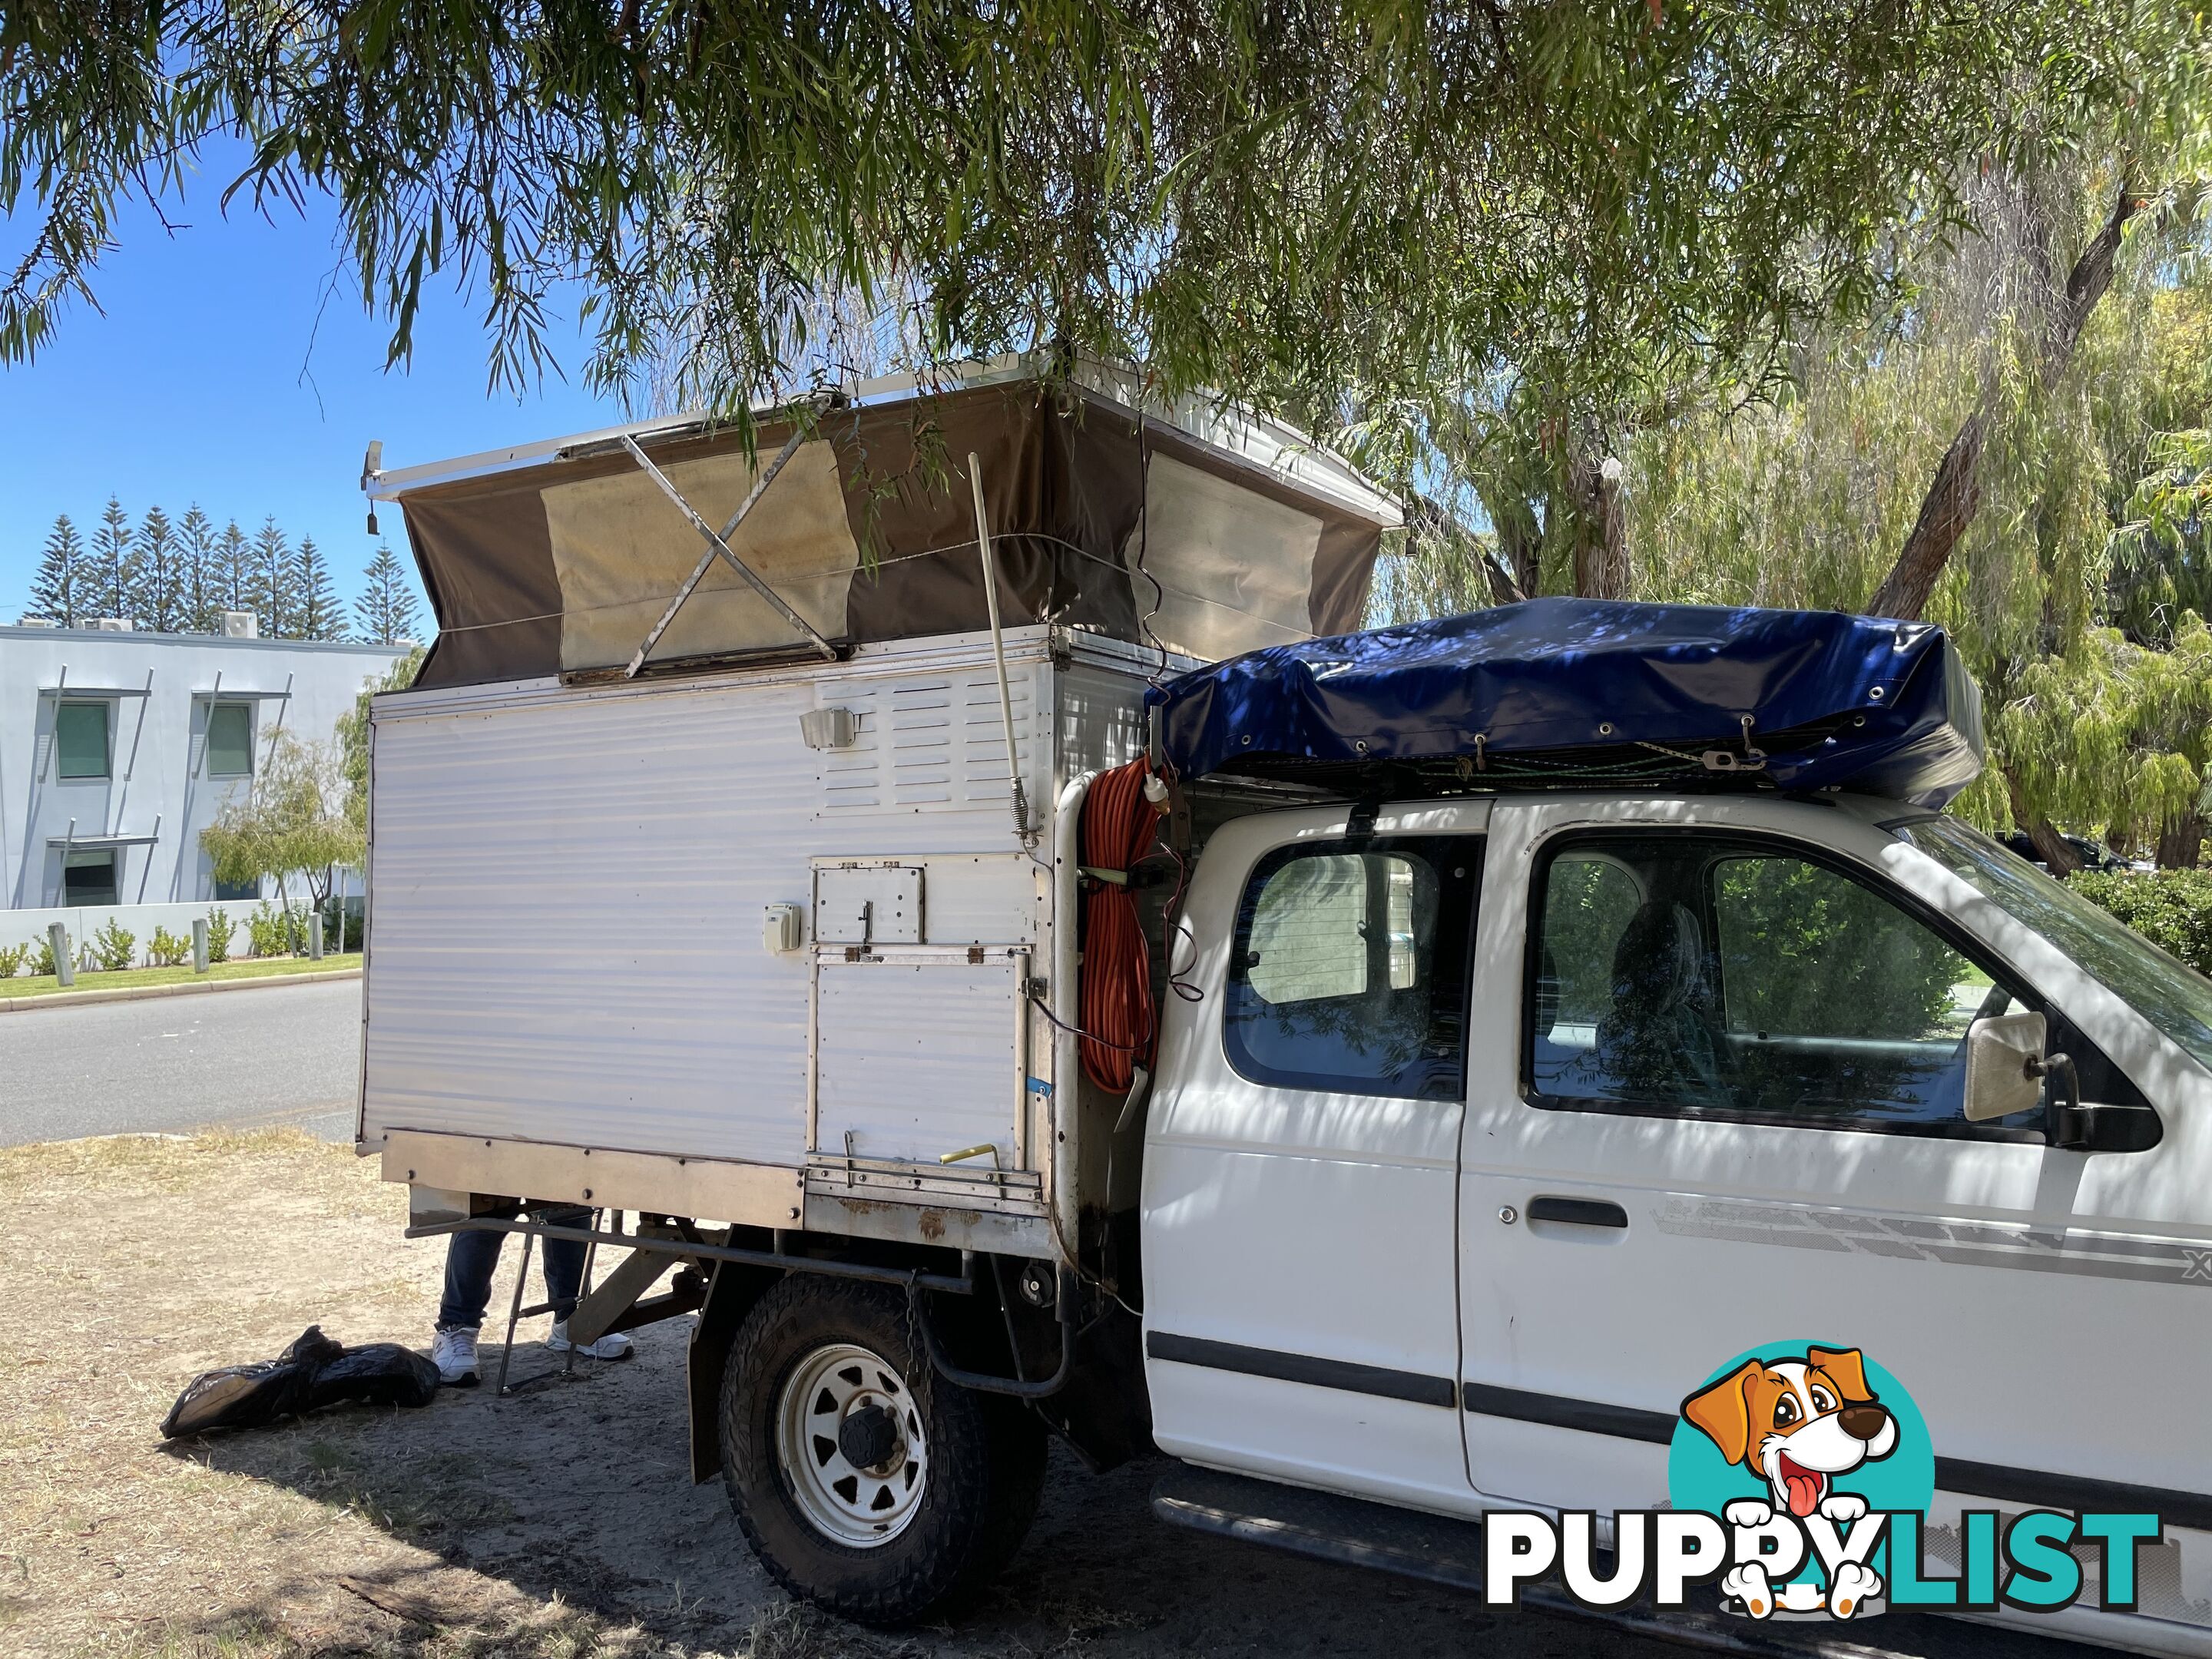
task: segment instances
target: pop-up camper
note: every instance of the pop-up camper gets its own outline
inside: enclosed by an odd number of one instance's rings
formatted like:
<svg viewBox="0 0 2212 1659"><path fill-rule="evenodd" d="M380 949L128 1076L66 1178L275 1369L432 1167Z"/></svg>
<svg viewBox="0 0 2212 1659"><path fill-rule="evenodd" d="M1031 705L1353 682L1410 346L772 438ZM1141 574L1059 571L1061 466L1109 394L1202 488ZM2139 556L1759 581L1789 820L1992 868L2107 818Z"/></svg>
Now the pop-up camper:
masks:
<svg viewBox="0 0 2212 1659"><path fill-rule="evenodd" d="M2212 986L1942 811L1982 763L1978 697L1939 629L1838 615L1550 600L1370 634L1355 630L1391 501L1297 434L1230 411L1152 407L1106 374L1042 382L1012 373L931 398L882 392L763 420L757 442L676 422L369 478L404 513L441 627L419 684L375 702L362 1148L410 1188L416 1232L484 1228L593 1239L634 1252L571 1316L572 1338L688 1315L693 1470L721 1477L763 1561L793 1592L858 1619L909 1620L971 1594L1016 1551L1036 1504L1048 1431L1101 1466L1156 1447L1175 1459L1154 1504L1172 1522L1476 1587L1499 1512L1583 1516L1583 1556L1671 1525L1670 1444L1722 1460L1780 1513L1843 1519L1857 1462L1887 1457L1909 1420L1926 1476L1923 1574L1984 1559L1995 1516L2051 1511L2104 1602L1952 1598L1954 1610L2160 1654L2212 1654L2212 1450L2193 1430L2212 1334ZM1523 1601L1736 1647L1777 1613L1862 1619L1889 1599L1888 1559L1815 1583L1711 1568L1692 1608L1531 1579ZM2158 1517L2125 1584L2072 1517Z"/></svg>

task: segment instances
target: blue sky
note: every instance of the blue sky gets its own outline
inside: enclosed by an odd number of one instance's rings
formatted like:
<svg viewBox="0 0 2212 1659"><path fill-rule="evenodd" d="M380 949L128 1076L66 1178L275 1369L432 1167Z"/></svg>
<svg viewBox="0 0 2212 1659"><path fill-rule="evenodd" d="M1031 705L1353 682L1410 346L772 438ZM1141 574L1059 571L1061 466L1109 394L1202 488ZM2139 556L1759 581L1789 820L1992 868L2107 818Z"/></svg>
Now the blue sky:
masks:
<svg viewBox="0 0 2212 1659"><path fill-rule="evenodd" d="M304 216L287 207L266 221L237 204L225 217L218 203L238 152L210 149L184 201L164 205L174 234L143 208L121 216L118 249L104 259L93 283L102 312L77 305L34 362L0 367L0 622L12 623L22 607L41 545L58 512L88 531L112 493L134 517L155 502L178 516L195 500L219 525L234 516L250 531L271 513L295 539L310 533L324 550L349 606L374 552L357 483L366 443L381 438L389 467L609 424L625 412L582 387L585 343L568 322L551 331L566 382L550 380L526 399L487 392L487 349L477 305L447 286L426 296L410 368L384 371L388 329L365 313L342 259L331 205L312 199ZM31 227L0 221L0 260L11 265ZM380 526L412 574L397 512L386 508Z"/></svg>

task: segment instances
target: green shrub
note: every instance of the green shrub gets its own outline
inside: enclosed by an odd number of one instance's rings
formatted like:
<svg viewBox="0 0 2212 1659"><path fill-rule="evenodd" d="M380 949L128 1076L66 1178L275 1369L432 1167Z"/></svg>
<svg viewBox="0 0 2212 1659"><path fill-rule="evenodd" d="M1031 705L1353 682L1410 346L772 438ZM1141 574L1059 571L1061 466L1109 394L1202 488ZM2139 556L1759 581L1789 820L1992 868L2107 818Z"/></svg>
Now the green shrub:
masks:
<svg viewBox="0 0 2212 1659"><path fill-rule="evenodd" d="M2080 872L2068 878L2068 885L2151 941L2201 972L2212 975L2212 872L2195 870L2163 870L2154 872Z"/></svg>
<svg viewBox="0 0 2212 1659"><path fill-rule="evenodd" d="M130 968L135 960L136 934L121 927L112 916L106 923L91 936L88 949L101 970L114 971Z"/></svg>
<svg viewBox="0 0 2212 1659"><path fill-rule="evenodd" d="M222 908L210 910L208 919L208 944L210 963L214 963L227 962L237 924Z"/></svg>
<svg viewBox="0 0 2212 1659"><path fill-rule="evenodd" d="M325 902L323 911L325 925L325 945L326 951L338 953L361 949L365 916L356 902L333 897Z"/></svg>
<svg viewBox="0 0 2212 1659"><path fill-rule="evenodd" d="M33 972L35 975L52 977L57 975L57 967L51 937L47 935L35 941Z"/></svg>
<svg viewBox="0 0 2212 1659"><path fill-rule="evenodd" d="M181 964L191 954L191 937L174 934L158 923L149 940L148 951L149 962L156 967L170 967Z"/></svg>
<svg viewBox="0 0 2212 1659"><path fill-rule="evenodd" d="M289 909L278 910L264 900L247 919L252 954L258 958L296 953L304 948L299 919Z"/></svg>
<svg viewBox="0 0 2212 1659"><path fill-rule="evenodd" d="M15 945L0 947L0 979L9 979L17 975L33 955L34 945L31 942L27 942Z"/></svg>

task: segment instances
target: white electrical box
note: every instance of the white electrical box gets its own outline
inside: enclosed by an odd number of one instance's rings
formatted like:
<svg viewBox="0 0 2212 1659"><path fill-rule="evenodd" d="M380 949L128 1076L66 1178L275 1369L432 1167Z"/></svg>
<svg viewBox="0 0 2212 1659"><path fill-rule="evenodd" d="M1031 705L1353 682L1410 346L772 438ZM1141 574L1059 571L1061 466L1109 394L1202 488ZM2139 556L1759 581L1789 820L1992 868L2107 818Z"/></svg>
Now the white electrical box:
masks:
<svg viewBox="0 0 2212 1659"><path fill-rule="evenodd" d="M804 908L795 903L780 902L768 905L764 911L763 945L768 952L786 954L799 951L804 945Z"/></svg>

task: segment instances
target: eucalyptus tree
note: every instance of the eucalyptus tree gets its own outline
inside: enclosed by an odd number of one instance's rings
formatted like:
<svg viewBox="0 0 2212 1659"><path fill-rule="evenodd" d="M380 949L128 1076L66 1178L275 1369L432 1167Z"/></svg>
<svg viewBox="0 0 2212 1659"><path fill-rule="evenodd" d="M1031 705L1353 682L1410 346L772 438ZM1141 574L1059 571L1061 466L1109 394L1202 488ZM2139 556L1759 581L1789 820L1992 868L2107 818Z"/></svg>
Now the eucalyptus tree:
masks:
<svg viewBox="0 0 2212 1659"><path fill-rule="evenodd" d="M1975 513L1961 523L1925 614L1952 631L1987 695L1994 764L1961 808L1989 824L2017 823L2061 870L2075 860L2051 821L2156 849L2166 861L2195 863L2200 710L2177 690L2212 661L2204 649L2165 657L2206 605L2197 434L2212 421L2212 234L2186 214L2146 216L2121 247L2107 296L2084 320L2066 373L2046 383L2039 288L2015 240L2021 206L2010 184L1992 180L2010 199L1976 220L1980 232L1923 254L1907 271L1910 301L1862 326L1824 331L1780 395L1744 412L1686 416L1643 434L1628 451L1632 588L1644 597L1859 610L1922 523L1929 481L1947 476L1962 426L1980 422ZM2072 183L2046 175L2042 213L2090 238L2101 192L2084 157Z"/></svg>
<svg viewBox="0 0 2212 1659"><path fill-rule="evenodd" d="M1761 384L1806 320L1863 307L1885 283L1900 219L1933 233L1956 217L1962 163L2039 142L2023 120L2124 100L2136 0L1741 0L1596 6L1439 5L1402 0L860 0L860 3L498 0L459 9L388 0L266 7L237 0L31 0L0 13L0 206L27 228L28 252L0 286L0 360L40 349L70 304L86 302L124 198L173 194L210 134L242 137L252 152L232 198L260 205L328 192L368 303L389 319L391 360L406 361L426 284L461 281L483 301L494 381L526 382L546 363L549 291L572 278L588 286L592 379L613 387L660 363L678 398L734 413L798 378L839 379L862 357L933 367L1009 348L1133 359L1167 392L1207 385L1349 434L1376 468L1407 486L1473 473L1501 417L1539 433L1559 480L1555 539L1577 519L1592 582L1620 574L1614 441L1693 370Z"/></svg>

